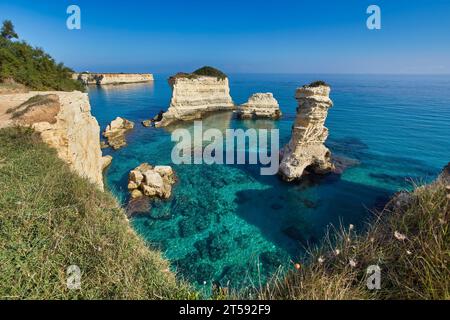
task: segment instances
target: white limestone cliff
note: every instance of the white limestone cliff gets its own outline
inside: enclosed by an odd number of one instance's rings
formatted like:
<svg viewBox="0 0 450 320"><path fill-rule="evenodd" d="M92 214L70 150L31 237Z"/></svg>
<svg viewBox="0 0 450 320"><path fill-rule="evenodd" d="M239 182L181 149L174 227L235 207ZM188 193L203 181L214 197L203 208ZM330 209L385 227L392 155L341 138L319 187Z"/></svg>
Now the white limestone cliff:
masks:
<svg viewBox="0 0 450 320"><path fill-rule="evenodd" d="M281 112L277 100L274 98L272 93L256 93L251 96L248 100L249 101L241 106L238 112L238 117L242 119L253 119L260 118L279 119L281 116Z"/></svg>
<svg viewBox="0 0 450 320"><path fill-rule="evenodd" d="M333 104L329 96L330 90L330 86L320 83L315 83L305 87L298 88L296 92L296 98L298 102L297 115L292 130L292 135L290 141L281 152L281 161L279 171L280 174L285 180L290 181L301 178L305 171L320 174L324 174L332 171L334 166L331 161L331 154L328 148L324 144L328 136L328 130L324 125L329 109Z"/></svg>
<svg viewBox="0 0 450 320"><path fill-rule="evenodd" d="M145 82L154 81L153 74L144 74L122 73L75 73L72 75L72 79L81 81L83 84L88 85L92 84L95 85L123 84L132 83L138 83Z"/></svg>
<svg viewBox="0 0 450 320"><path fill-rule="evenodd" d="M169 81L173 91L171 102L168 110L163 115L161 121L155 123L155 126L162 127L169 125L177 121L185 121L197 119L201 119L206 114L212 112L226 110L234 110L235 106L230 95L229 83L228 78L222 78L207 76L200 76L184 77L176 76L170 78Z"/></svg>

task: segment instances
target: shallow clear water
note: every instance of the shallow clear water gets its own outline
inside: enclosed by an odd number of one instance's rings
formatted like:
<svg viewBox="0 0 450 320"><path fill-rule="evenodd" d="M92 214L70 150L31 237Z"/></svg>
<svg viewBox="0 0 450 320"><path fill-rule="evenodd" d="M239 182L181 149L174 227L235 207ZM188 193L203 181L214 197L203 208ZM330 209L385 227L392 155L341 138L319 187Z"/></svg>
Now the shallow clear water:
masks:
<svg viewBox="0 0 450 320"><path fill-rule="evenodd" d="M279 128L281 147L289 140L296 107L295 88L320 78L331 84L334 106L330 111L326 124L331 133L327 143L333 154L358 160L359 164L346 170L342 176L330 176L319 181L300 184L286 184L276 176L259 176L259 166L203 165L189 165L173 166L179 179L170 201L153 201L150 210L143 204L143 213L133 216L132 222L136 230L152 245L161 249L177 271L200 287L208 288L212 281L235 287L262 283L280 264L288 266L302 256L304 245L320 241L328 224L354 224L361 229L370 214L368 210L381 204L396 191L411 187L411 181L428 181L436 177L440 170L450 159L450 76L433 76L241 75L230 75L231 95L236 103L243 103L254 92L273 92L285 116L280 121L241 121L233 119L229 113L217 114L204 121L204 126L220 128ZM127 180L128 172L143 162L158 165L172 165L170 156L173 144L166 129L145 128L139 123L168 108L171 92L167 82L167 75L157 75L155 83L94 88L89 89L92 111L103 129L115 117L120 116L136 122L135 130L128 135L128 146L118 151L104 150L105 154L113 154L114 160L106 175L108 185L124 204L128 203Z"/></svg>

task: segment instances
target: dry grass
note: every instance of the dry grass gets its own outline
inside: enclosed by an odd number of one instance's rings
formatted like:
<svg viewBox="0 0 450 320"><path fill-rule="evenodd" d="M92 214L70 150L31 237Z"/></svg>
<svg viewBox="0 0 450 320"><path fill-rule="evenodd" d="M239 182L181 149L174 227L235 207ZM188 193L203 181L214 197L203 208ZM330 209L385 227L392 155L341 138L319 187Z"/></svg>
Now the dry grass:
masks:
<svg viewBox="0 0 450 320"><path fill-rule="evenodd" d="M67 165L57 158L55 151L44 145L30 129L9 128L0 130L0 251L0 298L7 299L184 299L197 297L187 285L176 280L174 274L169 271L167 262L161 256L159 252L149 249L145 244L131 229L123 211L111 195L97 190L95 186L70 171ZM66 269L71 265L78 265L82 271L81 290L69 290L66 285L67 279Z"/></svg>
<svg viewBox="0 0 450 320"><path fill-rule="evenodd" d="M311 251L307 262L300 266L299 270L290 270L286 276L276 277L266 286L259 290L259 298L266 299L450 299L450 247L449 228L450 206L445 183L441 181L425 187L416 188L408 203L398 206L395 199L391 204L391 209L386 209L377 215L364 234L359 235L350 227L330 231L322 246ZM370 265L378 265L381 269L381 290L369 290L366 285L367 269Z"/></svg>

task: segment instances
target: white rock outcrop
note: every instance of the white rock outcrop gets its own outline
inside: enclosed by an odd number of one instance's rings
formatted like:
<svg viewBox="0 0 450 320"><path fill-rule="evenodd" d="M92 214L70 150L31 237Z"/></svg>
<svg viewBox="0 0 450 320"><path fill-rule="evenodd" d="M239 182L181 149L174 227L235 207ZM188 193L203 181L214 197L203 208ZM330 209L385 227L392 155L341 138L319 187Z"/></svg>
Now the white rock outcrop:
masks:
<svg viewBox="0 0 450 320"><path fill-rule="evenodd" d="M292 130L292 135L290 141L281 152L281 161L279 171L280 174L285 180L290 181L301 178L305 171L311 172L319 174L324 174L332 171L334 167L331 160L331 153L324 143L328 136L328 130L324 125L329 109L333 104L329 97L330 87L322 83L314 83L310 85L298 88L296 92L296 98L298 102L297 115Z"/></svg>
<svg viewBox="0 0 450 320"><path fill-rule="evenodd" d="M166 199L170 198L172 191L172 187L176 180L175 174L173 170L170 166L156 166L154 167L147 163L143 163L129 173L129 179L128 188L131 193L131 197L134 199L144 196L151 197L157 197L162 199Z"/></svg>
<svg viewBox="0 0 450 320"><path fill-rule="evenodd" d="M75 80L81 81L84 85L104 85L117 84L138 83L145 82L154 81L153 74L144 74L122 73L74 73L71 77Z"/></svg>
<svg viewBox="0 0 450 320"><path fill-rule="evenodd" d="M125 137L126 133L134 128L134 123L126 119L118 117L108 125L102 135L107 139L107 144L115 150L117 150L127 145Z"/></svg>
<svg viewBox="0 0 450 320"><path fill-rule="evenodd" d="M279 119L281 116L281 112L279 106L278 101L274 98L272 93L256 93L251 96L248 100L249 101L241 106L238 112L238 117L242 119L253 119L260 118Z"/></svg>
<svg viewBox="0 0 450 320"><path fill-rule="evenodd" d="M69 165L72 170L96 184L99 188L103 190L103 182L102 169L103 163L99 137L100 129L97 121L91 114L91 109L87 93L75 92L33 92L0 96L0 105L3 100L7 100L12 111L10 113L9 125L19 125L30 126L39 133L44 142L56 149L58 156Z"/></svg>
<svg viewBox="0 0 450 320"><path fill-rule="evenodd" d="M201 119L206 114L210 112L226 110L234 110L235 106L230 95L229 83L228 78L222 78L207 76L199 76L185 77L175 76L168 79L173 91L171 102L168 110L163 115L161 121L155 123L155 127L163 127L177 121L185 121L197 119Z"/></svg>

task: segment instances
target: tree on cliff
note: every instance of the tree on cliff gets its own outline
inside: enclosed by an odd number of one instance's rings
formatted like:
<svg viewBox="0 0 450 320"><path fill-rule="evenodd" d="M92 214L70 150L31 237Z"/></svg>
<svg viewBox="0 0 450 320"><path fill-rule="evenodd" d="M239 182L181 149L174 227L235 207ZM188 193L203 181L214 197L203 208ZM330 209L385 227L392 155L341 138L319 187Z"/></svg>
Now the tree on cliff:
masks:
<svg viewBox="0 0 450 320"><path fill-rule="evenodd" d="M0 44L0 82L13 82L21 84L32 90L44 90L71 91L75 90L84 91L84 86L80 83L72 79L72 70L61 63L57 63L54 59L41 48L34 48L24 41L12 41L13 38L19 38L15 32L12 22L7 20L3 24L1 31Z"/></svg>
<svg viewBox="0 0 450 320"><path fill-rule="evenodd" d="M5 20L3 23L3 25L1 31L1 36L6 39L10 40L13 39L13 38L18 39L18 34L15 32L13 23L9 20Z"/></svg>

